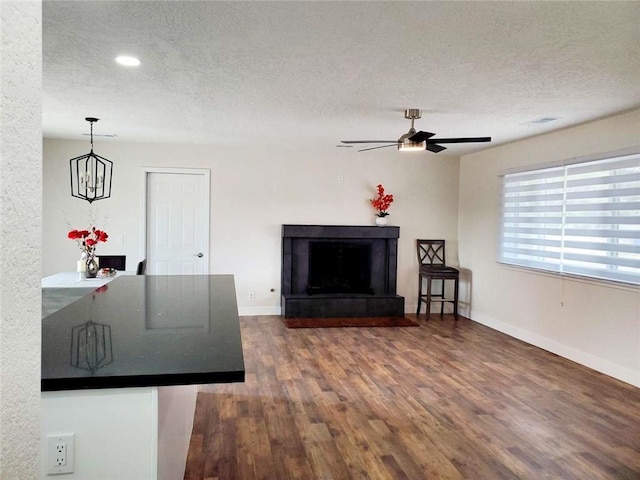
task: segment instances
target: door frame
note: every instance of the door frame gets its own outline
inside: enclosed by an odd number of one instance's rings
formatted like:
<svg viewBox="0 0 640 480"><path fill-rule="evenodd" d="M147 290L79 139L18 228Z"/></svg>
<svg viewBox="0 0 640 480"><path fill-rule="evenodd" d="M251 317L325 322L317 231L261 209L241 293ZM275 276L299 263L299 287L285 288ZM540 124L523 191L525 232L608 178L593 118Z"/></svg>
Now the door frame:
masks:
<svg viewBox="0 0 640 480"><path fill-rule="evenodd" d="M157 173L203 175L205 183L204 195L205 197L205 208L203 221L206 234L203 250L204 258L206 258L207 264L206 273L210 273L211 268L210 249L210 239L211 235L210 228L211 202L211 194L210 169L200 168L146 167L141 167L141 220L140 224L142 243L140 251L142 259L147 259L147 253L148 243L147 234L148 178L151 173Z"/></svg>

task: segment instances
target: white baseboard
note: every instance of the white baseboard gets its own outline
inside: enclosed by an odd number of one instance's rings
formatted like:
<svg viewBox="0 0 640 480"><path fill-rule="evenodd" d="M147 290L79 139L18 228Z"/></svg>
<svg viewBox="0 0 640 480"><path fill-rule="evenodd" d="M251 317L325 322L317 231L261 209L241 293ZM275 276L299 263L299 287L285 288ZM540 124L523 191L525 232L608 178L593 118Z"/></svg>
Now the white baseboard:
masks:
<svg viewBox="0 0 640 480"><path fill-rule="evenodd" d="M542 336L485 316L474 314L473 320L484 325L518 339L548 351L597 371L640 388L640 372L621 366L610 361L560 343Z"/></svg>
<svg viewBox="0 0 640 480"><path fill-rule="evenodd" d="M260 307L238 307L238 312L239 316L249 316L270 315L274 315L278 316L281 315L281 306L262 306Z"/></svg>
<svg viewBox="0 0 640 480"><path fill-rule="evenodd" d="M469 318L469 309L459 304L458 307L458 314L464 317ZM405 313L415 314L417 310L417 305L405 305ZM452 313L452 306L449 304L445 306L445 314ZM432 313L439 313L440 306L436 305L432 307ZM426 314L426 308L423 303L421 310L421 314Z"/></svg>

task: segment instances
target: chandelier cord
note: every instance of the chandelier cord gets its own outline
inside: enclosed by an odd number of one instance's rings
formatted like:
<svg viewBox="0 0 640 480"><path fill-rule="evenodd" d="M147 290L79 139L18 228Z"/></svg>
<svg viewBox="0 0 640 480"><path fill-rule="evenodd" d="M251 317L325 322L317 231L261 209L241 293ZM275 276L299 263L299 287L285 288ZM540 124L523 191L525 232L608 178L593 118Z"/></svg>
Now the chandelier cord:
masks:
<svg viewBox="0 0 640 480"><path fill-rule="evenodd" d="M93 121L90 121L90 136L91 152L93 152Z"/></svg>

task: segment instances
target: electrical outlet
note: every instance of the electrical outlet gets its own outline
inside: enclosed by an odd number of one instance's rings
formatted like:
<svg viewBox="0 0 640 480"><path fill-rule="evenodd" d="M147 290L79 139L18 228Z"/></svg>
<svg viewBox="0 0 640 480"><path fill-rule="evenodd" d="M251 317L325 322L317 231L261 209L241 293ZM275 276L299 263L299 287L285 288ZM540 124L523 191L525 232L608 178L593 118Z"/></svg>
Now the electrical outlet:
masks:
<svg viewBox="0 0 640 480"><path fill-rule="evenodd" d="M55 466L62 467L67 465L67 456L66 449L67 445L65 441L60 441L54 444L54 454L53 465Z"/></svg>
<svg viewBox="0 0 640 480"><path fill-rule="evenodd" d="M62 433L47 436L47 475L52 475L69 473L73 473L74 469L74 453L75 449L74 440L75 435L72 433Z"/></svg>
<svg viewBox="0 0 640 480"><path fill-rule="evenodd" d="M249 300L251 301L255 300L255 292L251 291L250 293L249 291Z"/></svg>

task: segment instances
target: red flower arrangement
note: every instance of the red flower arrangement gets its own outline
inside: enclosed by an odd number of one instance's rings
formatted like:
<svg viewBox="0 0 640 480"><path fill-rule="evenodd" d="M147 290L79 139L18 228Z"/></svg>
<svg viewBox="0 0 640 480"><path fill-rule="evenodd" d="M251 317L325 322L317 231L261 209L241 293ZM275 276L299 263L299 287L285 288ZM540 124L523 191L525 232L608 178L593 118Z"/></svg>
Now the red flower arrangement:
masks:
<svg viewBox="0 0 640 480"><path fill-rule="evenodd" d="M378 196L375 198L370 200L371 205L376 209L378 213L376 215L379 217L384 217L388 215L387 211L391 204L393 203L394 199L392 194L386 194L383 186L380 183L377 187L377 192Z"/></svg>
<svg viewBox="0 0 640 480"><path fill-rule="evenodd" d="M81 250L89 255L94 255L97 243L102 242L106 242L109 234L92 226L91 230L71 230L68 234L68 238L76 241Z"/></svg>

